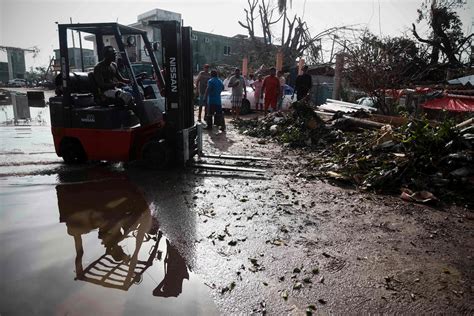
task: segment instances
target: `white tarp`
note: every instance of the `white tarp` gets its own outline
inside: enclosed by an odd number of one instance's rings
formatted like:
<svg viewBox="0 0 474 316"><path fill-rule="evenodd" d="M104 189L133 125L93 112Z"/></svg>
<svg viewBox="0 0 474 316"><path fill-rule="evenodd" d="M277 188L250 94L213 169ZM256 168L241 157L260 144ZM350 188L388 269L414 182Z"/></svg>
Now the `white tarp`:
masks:
<svg viewBox="0 0 474 316"><path fill-rule="evenodd" d="M318 108L329 112L335 112L339 111L344 113L348 113L355 112L361 109L367 112L376 112L378 108L363 105L346 102L337 100L329 99L327 99L325 104L320 105Z"/></svg>

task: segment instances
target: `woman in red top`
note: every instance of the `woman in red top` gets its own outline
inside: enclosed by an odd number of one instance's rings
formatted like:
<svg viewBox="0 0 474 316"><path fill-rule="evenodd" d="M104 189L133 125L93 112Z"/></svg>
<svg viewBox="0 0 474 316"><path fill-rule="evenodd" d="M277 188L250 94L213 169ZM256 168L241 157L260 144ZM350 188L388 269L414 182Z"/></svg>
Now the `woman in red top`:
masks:
<svg viewBox="0 0 474 316"><path fill-rule="evenodd" d="M276 70L273 66L270 70L270 75L265 78L263 82L262 89L265 95L264 100L264 109L266 114L270 105L275 112L277 107L277 102L281 91L280 84L280 80L276 76Z"/></svg>

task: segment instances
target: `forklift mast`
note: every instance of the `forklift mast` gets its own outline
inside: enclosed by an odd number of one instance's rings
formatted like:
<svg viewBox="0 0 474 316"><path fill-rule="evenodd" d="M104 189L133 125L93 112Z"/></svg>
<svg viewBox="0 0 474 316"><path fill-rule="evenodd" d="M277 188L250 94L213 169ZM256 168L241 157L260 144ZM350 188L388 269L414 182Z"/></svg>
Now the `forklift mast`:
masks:
<svg viewBox="0 0 474 316"><path fill-rule="evenodd" d="M164 75L167 119L167 124L170 124L178 131L192 127L194 123L193 84L192 63L191 27L182 27L179 21L148 21L150 25L161 32Z"/></svg>
<svg viewBox="0 0 474 316"><path fill-rule="evenodd" d="M148 24L161 32L162 46L162 56L165 87L166 109L166 123L169 130L175 132L169 134L168 138L173 143L177 144L178 150L181 154L178 158L179 161L185 162L201 151L200 136L200 125L196 126L194 120L193 80L192 63L191 27L184 27L177 21L148 21Z"/></svg>

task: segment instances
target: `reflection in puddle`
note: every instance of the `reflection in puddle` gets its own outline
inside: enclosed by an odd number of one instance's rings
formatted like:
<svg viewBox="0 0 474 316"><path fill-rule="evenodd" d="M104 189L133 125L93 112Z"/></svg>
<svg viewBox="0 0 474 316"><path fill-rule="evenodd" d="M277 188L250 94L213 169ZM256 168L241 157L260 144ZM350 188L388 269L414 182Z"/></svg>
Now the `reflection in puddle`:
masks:
<svg viewBox="0 0 474 316"><path fill-rule="evenodd" d="M144 274L152 265L163 264L164 276L152 293L156 297L178 297L182 292L184 278L189 280L189 274L185 259L180 254L163 235L159 229L158 221L152 216L147 204L140 192L125 178L118 177L100 181L63 184L56 187L60 217L60 221L66 224L68 234L73 236L76 254L75 261L75 279L99 285L105 287L127 291L134 285L140 284ZM96 233L97 231L97 242L103 246L103 254L96 258L92 258L90 263L85 264L84 255L87 249L83 244L83 236Z"/></svg>
<svg viewBox="0 0 474 316"><path fill-rule="evenodd" d="M217 310L202 279L188 268L193 264L196 217L195 213L185 201L192 199L181 191L186 190L190 196L196 184L178 176L135 173L134 178L113 166L69 167L52 176L10 178L0 184L1 197L0 216L0 315L217 315Z"/></svg>

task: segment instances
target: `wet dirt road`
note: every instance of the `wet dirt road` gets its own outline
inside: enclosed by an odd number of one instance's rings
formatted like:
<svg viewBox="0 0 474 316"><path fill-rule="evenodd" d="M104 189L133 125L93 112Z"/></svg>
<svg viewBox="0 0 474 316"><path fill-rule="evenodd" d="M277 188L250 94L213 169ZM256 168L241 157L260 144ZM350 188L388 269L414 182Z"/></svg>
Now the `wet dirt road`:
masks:
<svg viewBox="0 0 474 316"><path fill-rule="evenodd" d="M378 196L303 178L305 157L273 143L259 144L253 139L237 134L230 124L228 133L205 132L206 152L222 152L270 157L270 162L250 164L267 169L264 175L206 172L193 170L158 172L117 164L91 164L72 167L64 166L53 152L45 127L31 127L31 143L44 144L37 147L12 142L5 146L6 139L23 131L2 127L0 190L0 314L72 314L79 315L102 314L144 315L153 314L305 314L308 309L316 314L379 313L426 313L473 314L474 236L472 211L456 207L436 209L402 202L396 197ZM8 152L16 152L14 159Z"/></svg>

